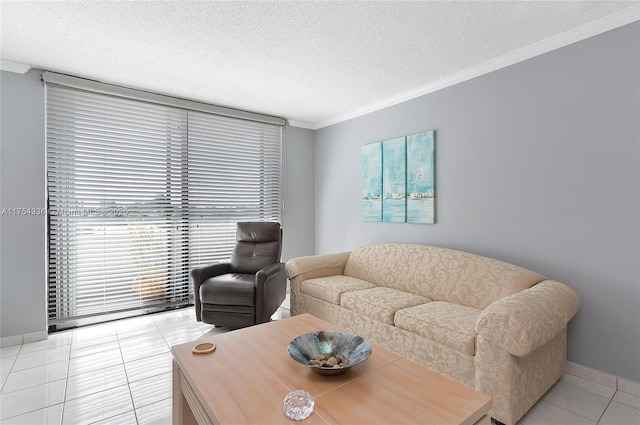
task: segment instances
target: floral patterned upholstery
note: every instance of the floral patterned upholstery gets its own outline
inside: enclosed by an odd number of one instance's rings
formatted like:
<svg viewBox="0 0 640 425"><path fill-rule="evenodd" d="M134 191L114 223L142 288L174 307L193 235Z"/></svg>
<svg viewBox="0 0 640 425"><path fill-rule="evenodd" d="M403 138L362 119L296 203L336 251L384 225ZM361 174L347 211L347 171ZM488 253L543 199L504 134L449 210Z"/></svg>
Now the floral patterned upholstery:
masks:
<svg viewBox="0 0 640 425"><path fill-rule="evenodd" d="M366 245L353 251L345 265L343 274L367 281L379 286L384 286L423 296L436 301L444 301L479 309L483 309L497 300L528 288L545 279L542 275L501 261L469 253L441 248L407 244Z"/></svg>
<svg viewBox="0 0 640 425"><path fill-rule="evenodd" d="M493 397L492 417L508 425L514 425L565 371L567 324L581 304L575 292L564 284L550 280L539 274L495 259L439 247L411 244L385 244L360 247L350 252L294 258L286 263L287 275L291 282L291 315L310 313L339 327L358 334L381 346Z"/></svg>
<svg viewBox="0 0 640 425"><path fill-rule="evenodd" d="M473 356L475 353L476 323L481 311L473 308L445 302L436 301L409 308L398 310L395 316L395 326L408 331L412 332L466 354Z"/></svg>
<svg viewBox="0 0 640 425"><path fill-rule="evenodd" d="M323 300L328 301L334 304L340 304L341 295L346 292L357 290L374 288L375 285L362 280L346 276L332 276L310 279L303 281L301 287L301 292Z"/></svg>
<svg viewBox="0 0 640 425"><path fill-rule="evenodd" d="M345 308L360 314L377 320L387 324L394 324L394 319L396 311L431 301L424 297L385 287L376 287L371 289L359 290L345 293L342 295L340 305Z"/></svg>
<svg viewBox="0 0 640 425"><path fill-rule="evenodd" d="M531 288L504 298L493 304L483 311L477 323L476 329L477 333L512 354L518 356L523 357L548 341L564 329L567 323L578 310L580 303L573 290L561 283L550 280L546 280Z"/></svg>

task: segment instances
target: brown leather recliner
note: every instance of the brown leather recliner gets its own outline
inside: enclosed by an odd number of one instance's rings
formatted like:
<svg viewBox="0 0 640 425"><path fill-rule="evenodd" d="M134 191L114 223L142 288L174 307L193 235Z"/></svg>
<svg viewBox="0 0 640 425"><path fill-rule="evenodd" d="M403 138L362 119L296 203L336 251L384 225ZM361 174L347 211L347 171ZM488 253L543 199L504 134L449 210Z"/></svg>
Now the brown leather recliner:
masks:
<svg viewBox="0 0 640 425"><path fill-rule="evenodd" d="M280 262L282 246L282 230L279 222L242 222L237 224L236 243L229 263L218 263L191 270L194 287L196 316L198 321L233 328L240 328L269 321L270 318L286 298L286 278L284 264Z"/></svg>

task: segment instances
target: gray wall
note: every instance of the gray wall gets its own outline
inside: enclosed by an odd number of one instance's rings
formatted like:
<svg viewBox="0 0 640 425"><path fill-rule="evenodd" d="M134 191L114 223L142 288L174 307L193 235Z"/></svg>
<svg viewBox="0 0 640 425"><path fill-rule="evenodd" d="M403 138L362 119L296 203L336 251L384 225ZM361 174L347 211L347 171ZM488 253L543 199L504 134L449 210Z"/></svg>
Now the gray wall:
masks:
<svg viewBox="0 0 640 425"><path fill-rule="evenodd" d="M1 112L1 178L0 207L5 208L31 207L45 208L45 140L44 89L40 78L41 70L32 70L23 75L2 71L0 76ZM46 216L2 215L0 220L0 338L47 331L46 280ZM286 197L283 224L284 233L283 260L300 255L310 255L314 254L313 131L299 128L286 128L283 133L283 153L285 161L285 183Z"/></svg>
<svg viewBox="0 0 640 425"><path fill-rule="evenodd" d="M315 220L314 199L314 163L313 159L314 141L314 131L307 129L291 127L285 129L283 134L284 168L284 189L283 234L283 247L282 260L286 262L289 258L311 255L315 254L314 224Z"/></svg>
<svg viewBox="0 0 640 425"><path fill-rule="evenodd" d="M574 287L582 299L582 308L569 325L568 360L640 382L640 167L640 23L637 22L486 75L365 116L318 130L315 149L316 221L316 252L321 253L344 251L365 244L381 242L410 242L445 246L505 260L539 272ZM361 149L362 145L435 128L436 132L436 224L365 223L360 216L361 176Z"/></svg>
<svg viewBox="0 0 640 425"><path fill-rule="evenodd" d="M22 208L45 208L45 144L44 91L39 72L33 70L23 75L1 71L0 78L0 175L0 206L4 212L0 219L0 337L19 335L45 331L47 324L46 289L45 267L46 215L8 215L5 209Z"/></svg>

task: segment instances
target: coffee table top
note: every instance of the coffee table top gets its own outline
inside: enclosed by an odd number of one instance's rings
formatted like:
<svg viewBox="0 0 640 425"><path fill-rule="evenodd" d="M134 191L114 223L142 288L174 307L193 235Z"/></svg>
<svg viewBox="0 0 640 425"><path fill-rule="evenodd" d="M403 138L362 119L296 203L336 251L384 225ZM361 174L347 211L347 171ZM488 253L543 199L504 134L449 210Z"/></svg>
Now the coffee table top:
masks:
<svg viewBox="0 0 640 425"><path fill-rule="evenodd" d="M318 330L339 330L335 326L308 314L298 316L246 328L172 347L174 360L213 422L222 424L263 423L347 424L366 423L473 424L483 417L491 407L491 398L373 344L370 359L338 375L330 376L321 375L289 358L287 347L292 339L302 334ZM289 392L296 389L304 389L316 399L314 413L303 421L291 421L282 412L282 401ZM212 354L192 354L192 346L204 342L213 342L218 347Z"/></svg>

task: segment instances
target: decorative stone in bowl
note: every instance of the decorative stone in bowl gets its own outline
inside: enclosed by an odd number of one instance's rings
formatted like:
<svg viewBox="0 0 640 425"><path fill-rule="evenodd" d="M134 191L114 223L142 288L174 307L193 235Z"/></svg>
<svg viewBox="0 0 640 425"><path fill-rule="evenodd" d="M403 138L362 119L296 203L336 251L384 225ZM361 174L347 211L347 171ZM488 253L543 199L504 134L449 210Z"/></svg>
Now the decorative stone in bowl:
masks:
<svg viewBox="0 0 640 425"><path fill-rule="evenodd" d="M317 373L325 375L333 375L341 373L351 367L366 361L372 353L371 345L361 337L351 333L326 330L328 331L316 331L298 336L288 344L288 354L296 361L310 368Z"/></svg>

